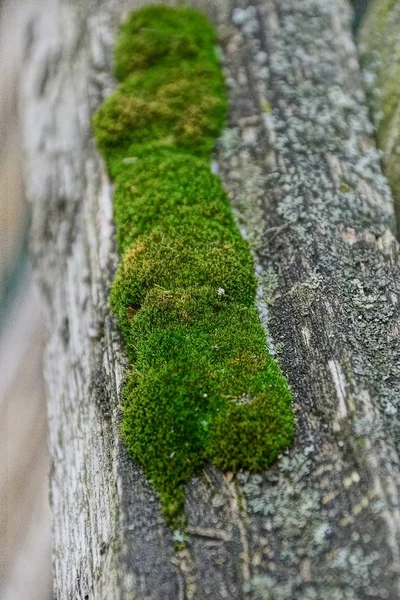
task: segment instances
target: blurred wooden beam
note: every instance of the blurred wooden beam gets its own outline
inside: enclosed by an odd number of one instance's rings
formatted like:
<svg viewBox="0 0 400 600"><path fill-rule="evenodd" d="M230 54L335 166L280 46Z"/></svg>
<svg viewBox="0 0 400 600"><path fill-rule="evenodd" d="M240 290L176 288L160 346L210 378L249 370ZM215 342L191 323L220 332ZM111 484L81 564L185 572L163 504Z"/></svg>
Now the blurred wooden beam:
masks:
<svg viewBox="0 0 400 600"><path fill-rule="evenodd" d="M31 278L27 276L20 284L19 294L15 299L13 309L7 319L7 323L0 336L0 457L0 565L0 597L4 600L44 600L51 597L50 513L48 499L48 480L49 460L47 446L47 416L42 369L42 359L44 339L39 299Z"/></svg>
<svg viewBox="0 0 400 600"><path fill-rule="evenodd" d="M34 289L32 278L23 255L27 244L26 238L29 213L24 197L21 170L22 152L18 113L18 87L26 36L26 28L34 3L38 8L41 3L21 0L12 2L0 2L0 278L0 597L4 600L49 600L52 596L50 517L48 498L48 480L49 460L47 446L47 422L42 365L44 335L38 296ZM10 284L11 278L15 282L11 290Z"/></svg>

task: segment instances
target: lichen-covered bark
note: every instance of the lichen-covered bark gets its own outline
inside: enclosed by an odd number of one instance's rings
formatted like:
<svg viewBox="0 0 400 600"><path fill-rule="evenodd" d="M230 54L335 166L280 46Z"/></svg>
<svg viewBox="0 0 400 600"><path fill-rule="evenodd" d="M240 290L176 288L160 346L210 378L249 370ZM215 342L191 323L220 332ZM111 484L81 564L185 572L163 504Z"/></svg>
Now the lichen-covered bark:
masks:
<svg viewBox="0 0 400 600"><path fill-rule="evenodd" d="M217 150L215 164L229 192L240 223L254 250L260 282L259 311L269 323L271 342L293 389L298 417L296 445L267 473L231 475L208 468L188 485L186 495L189 541L186 549L176 553L155 495L139 469L127 459L119 434L119 391L125 367L118 332L108 312L107 296L117 260L113 242L111 188L93 144L89 117L114 85L110 72L114 34L122 11L140 2L76 2L61 0L30 28L24 88L27 193L33 205L33 245L38 273L46 299L49 337L46 367L49 396L55 583L59 598L213 599L276 600L395 598L400 595L400 564L399 463L396 445L399 439L399 276L398 247L392 233L393 209L374 145L350 29L350 12L345 0L255 0L251 2L192 2L206 9L220 29L231 107L229 122Z"/></svg>
<svg viewBox="0 0 400 600"><path fill-rule="evenodd" d="M400 47L398 42L400 33L400 3L396 0L375 0L370 7L364 22L359 33L359 45L365 85L371 108L371 115L376 128L378 146L383 152L384 169L390 185L395 202L397 218L397 233L400 237L400 168L399 163L400 143Z"/></svg>

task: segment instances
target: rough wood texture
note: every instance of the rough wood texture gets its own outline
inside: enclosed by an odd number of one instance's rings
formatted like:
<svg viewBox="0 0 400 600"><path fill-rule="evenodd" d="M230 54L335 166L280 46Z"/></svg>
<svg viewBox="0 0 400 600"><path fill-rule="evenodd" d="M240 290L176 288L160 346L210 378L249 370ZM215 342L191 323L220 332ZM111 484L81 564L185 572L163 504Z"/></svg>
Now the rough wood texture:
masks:
<svg viewBox="0 0 400 600"><path fill-rule="evenodd" d="M49 399L55 582L58 598L283 600L397 598L400 593L400 474L396 445L399 439L399 251L391 230L393 211L371 134L355 49L350 34L350 13L346 0L253 0L250 6L243 2L193 2L207 10L220 29L232 108L229 123L217 150L215 165L229 190L241 224L254 249L260 281L260 311L269 322L272 344L293 388L298 416L296 445L268 473L233 476L209 469L188 486L186 509L189 521L189 548L178 553L173 551L172 536L163 521L157 500L139 469L127 458L118 433L120 413L118 392L125 368L120 339L107 308L107 295L117 260L113 240L111 188L95 150L90 127L90 115L114 85L110 72L115 27L124 9L138 6L140 2L84 1L61 0L30 26L24 93L27 192L34 208L33 243L37 270L46 299L49 336L46 365Z"/></svg>

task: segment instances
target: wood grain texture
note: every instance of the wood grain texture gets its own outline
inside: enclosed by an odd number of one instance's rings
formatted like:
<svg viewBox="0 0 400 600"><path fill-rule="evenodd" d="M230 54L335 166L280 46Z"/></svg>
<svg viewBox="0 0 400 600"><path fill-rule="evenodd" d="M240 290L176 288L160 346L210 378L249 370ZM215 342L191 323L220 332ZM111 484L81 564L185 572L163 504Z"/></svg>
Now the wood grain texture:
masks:
<svg viewBox="0 0 400 600"><path fill-rule="evenodd" d="M214 164L229 191L240 224L253 249L260 281L259 302L262 317L269 322L272 346L292 386L298 416L296 445L267 473L231 475L208 469L187 486L186 510L189 521L188 549L176 553L158 502L140 470L127 457L119 435L120 408L118 395L125 365L119 334L107 308L107 298L117 260L113 238L111 187L93 143L89 117L115 84L110 73L115 29L124 11L140 2L58 0L41 18L31 23L26 57L23 102L27 192L33 207L32 247L47 307L48 339L46 367L49 400L55 583L58 598L136 598L142 600L208 599L277 600L396 598L400 595L399 433L399 248L392 234L393 208L372 138L355 49L350 33L350 10L345 0L255 0L251 2L192 2L208 12L220 30L223 60L231 101L230 119L216 152Z"/></svg>

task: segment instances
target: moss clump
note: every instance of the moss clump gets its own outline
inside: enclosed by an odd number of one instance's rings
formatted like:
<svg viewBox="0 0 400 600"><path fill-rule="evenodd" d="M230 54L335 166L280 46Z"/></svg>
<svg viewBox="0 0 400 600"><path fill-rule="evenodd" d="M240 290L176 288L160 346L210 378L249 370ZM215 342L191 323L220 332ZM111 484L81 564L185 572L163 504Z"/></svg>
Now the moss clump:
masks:
<svg viewBox="0 0 400 600"><path fill-rule="evenodd" d="M153 288L132 321L130 336L135 361L125 391L124 436L133 457L142 464L153 483L160 492L167 517L171 520L183 511L182 485L207 459L220 468L237 470L241 468L257 469L268 466L291 441L293 433L293 418L290 409L290 394L277 366L265 352L266 341L256 309L219 296L217 290L209 285L196 289L190 287L170 292L160 288Z"/></svg>
<svg viewBox="0 0 400 600"><path fill-rule="evenodd" d="M133 157L148 156L152 151L167 150L174 152L188 151L192 154L208 159L224 122L227 110L227 102L223 78L215 53L209 53L209 57L201 55L190 62L158 64L144 71L131 73L106 100L95 115L94 120L98 147L107 160L111 175L116 178L123 159Z"/></svg>
<svg viewBox="0 0 400 600"><path fill-rule="evenodd" d="M242 238L217 224L204 219L198 221L194 227L191 223L182 222L168 228L159 228L138 238L131 248L125 252L115 280L111 296L111 305L125 334L128 351L131 344L131 307L141 307L149 292L155 287L171 292L177 289L195 290L208 284L217 293L224 299L243 303L247 306L254 304L255 284L251 256Z"/></svg>
<svg viewBox="0 0 400 600"><path fill-rule="evenodd" d="M204 57L207 64L215 64L215 45L217 41L216 32L205 16L189 8L172 9L167 7L157 6L153 6L133 12L122 26L116 45L115 58L115 75L121 81L127 78L131 73L162 64L165 68L180 66L186 62L198 61L199 57Z"/></svg>
<svg viewBox="0 0 400 600"><path fill-rule="evenodd" d="M348 183L347 181L343 180L340 182L340 186L339 188L342 193L348 193L351 191L351 187Z"/></svg>
<svg viewBox="0 0 400 600"><path fill-rule="evenodd" d="M153 152L130 165L123 165L116 180L114 199L115 214L118 225L117 240L119 249L122 255L139 236L161 226L170 230L179 223L200 224L211 229L215 224L237 233L234 224L230 203L218 177L211 173L208 160L199 159L186 154L168 152L158 153Z"/></svg>
<svg viewBox="0 0 400 600"><path fill-rule="evenodd" d="M255 304L256 284L251 253L235 225L229 201L219 179L209 171L211 149L223 125L227 103L224 85L214 49L215 33L204 17L191 9L174 9L158 6L136 11L123 27L116 54L116 72L122 84L93 117L96 139L115 181L115 214L118 244L122 257L111 292L111 307L122 329L131 366L123 391L123 437L133 459L140 463L160 494L166 519L176 526L183 514L183 485L207 460L223 469L258 469L267 467L293 440L294 424L289 388L276 363L268 353L266 337Z"/></svg>

